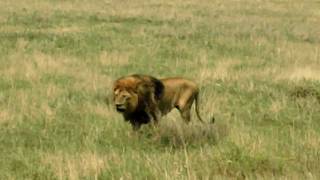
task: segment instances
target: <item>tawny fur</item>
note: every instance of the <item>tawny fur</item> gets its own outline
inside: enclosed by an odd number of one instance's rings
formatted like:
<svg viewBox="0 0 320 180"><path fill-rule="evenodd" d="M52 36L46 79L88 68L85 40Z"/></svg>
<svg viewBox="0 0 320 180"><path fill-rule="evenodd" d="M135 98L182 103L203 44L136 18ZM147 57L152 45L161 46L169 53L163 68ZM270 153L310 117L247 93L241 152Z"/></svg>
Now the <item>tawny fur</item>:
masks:
<svg viewBox="0 0 320 180"><path fill-rule="evenodd" d="M199 89L195 82L179 77L171 78L167 78L159 80L151 76L145 75L130 75L117 79L114 84L114 102L117 110L123 114L124 119L132 124L134 130L139 129L142 124L149 123L152 119L156 124L161 117L169 113L172 109L176 108L180 111L181 115L185 122L190 122L191 116L191 108L194 101L195 101L195 108L198 119L203 122L200 116L199 111L198 99Z"/></svg>
<svg viewBox="0 0 320 180"><path fill-rule="evenodd" d="M196 113L200 121L203 121L199 113L199 108L198 99L199 89L196 83L190 80L189 80L182 78L177 77L175 78L171 78L161 79L161 81L164 85L165 89L164 94L159 103L159 108L162 114L163 115L164 115L170 112L173 108L177 108L180 112L182 117L187 123L191 121L190 120L191 108L194 101L195 101L195 105Z"/></svg>

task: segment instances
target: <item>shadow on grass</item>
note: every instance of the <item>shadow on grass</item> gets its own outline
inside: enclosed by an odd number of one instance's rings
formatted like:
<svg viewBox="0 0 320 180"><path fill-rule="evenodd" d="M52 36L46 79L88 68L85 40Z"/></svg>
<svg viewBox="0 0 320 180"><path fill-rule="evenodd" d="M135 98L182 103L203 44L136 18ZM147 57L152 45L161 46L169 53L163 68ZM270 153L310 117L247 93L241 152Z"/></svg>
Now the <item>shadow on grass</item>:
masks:
<svg viewBox="0 0 320 180"><path fill-rule="evenodd" d="M151 141L153 144L157 144L161 146L169 147L173 148L177 148L196 147L206 145L215 145L228 134L228 127L224 124L200 123L191 123L187 124L178 120L176 121L172 121L168 122L168 121L160 123L157 127L150 126L146 126L139 132L139 136L146 139Z"/></svg>
<svg viewBox="0 0 320 180"><path fill-rule="evenodd" d="M312 98L316 99L320 104L320 93L315 87L305 86L307 87L300 86L296 86L298 87L293 88L290 93L290 97L294 98L292 99L297 99L301 98L300 99Z"/></svg>

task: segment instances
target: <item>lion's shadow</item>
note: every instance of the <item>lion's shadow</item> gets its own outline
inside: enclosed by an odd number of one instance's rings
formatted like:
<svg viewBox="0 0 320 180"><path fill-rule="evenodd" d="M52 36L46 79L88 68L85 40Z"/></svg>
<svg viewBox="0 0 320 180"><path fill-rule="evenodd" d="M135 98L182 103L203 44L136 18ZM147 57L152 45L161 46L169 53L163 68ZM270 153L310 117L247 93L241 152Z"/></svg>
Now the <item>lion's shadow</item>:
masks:
<svg viewBox="0 0 320 180"><path fill-rule="evenodd" d="M192 122L188 124L184 123L179 119L173 121L171 120L161 122L157 127L151 126L145 126L140 130L139 135L149 140L154 144L167 147L177 148L196 147L204 145L214 145L227 136L228 132L228 127L224 124L201 123L197 122Z"/></svg>

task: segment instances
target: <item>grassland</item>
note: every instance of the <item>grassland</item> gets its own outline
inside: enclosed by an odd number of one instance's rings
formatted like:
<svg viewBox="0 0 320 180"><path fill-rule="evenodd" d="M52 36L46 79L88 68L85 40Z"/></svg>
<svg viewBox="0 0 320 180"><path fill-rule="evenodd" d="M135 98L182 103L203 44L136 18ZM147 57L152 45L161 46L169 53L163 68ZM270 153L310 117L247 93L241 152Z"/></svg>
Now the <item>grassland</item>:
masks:
<svg viewBox="0 0 320 180"><path fill-rule="evenodd" d="M273 0L267 1L251 0L231 1L217 0L152 0L148 1L84 0L0 0L0 179L283 179L320 179L320 2L313 0ZM144 127L139 134L132 134L130 126L113 109L110 98L112 81L120 76L133 73L151 74L157 77L180 76L195 79L201 87L201 113L207 121L213 114L217 120L215 124L201 124L196 121L188 125L184 124L176 111L163 118L159 128Z"/></svg>

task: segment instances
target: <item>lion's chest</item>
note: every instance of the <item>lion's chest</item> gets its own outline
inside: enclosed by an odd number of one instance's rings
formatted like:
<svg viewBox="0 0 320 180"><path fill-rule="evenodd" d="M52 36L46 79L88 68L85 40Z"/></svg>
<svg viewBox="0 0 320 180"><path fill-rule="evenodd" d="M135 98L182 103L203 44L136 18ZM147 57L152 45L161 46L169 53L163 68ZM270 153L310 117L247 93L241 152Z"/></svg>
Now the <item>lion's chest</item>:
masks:
<svg viewBox="0 0 320 180"><path fill-rule="evenodd" d="M141 124L146 124L150 122L150 118L146 112L144 111L138 111L134 112L125 116L125 118L126 120L131 122L132 123L137 122Z"/></svg>

